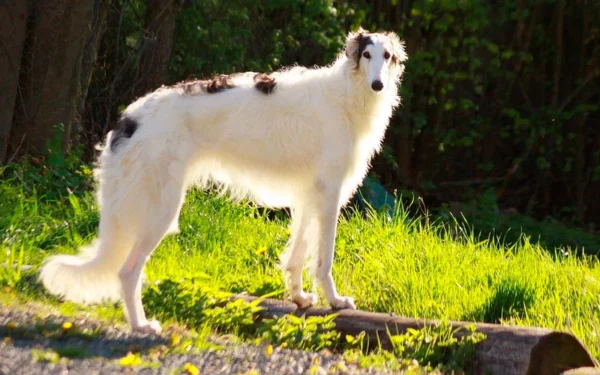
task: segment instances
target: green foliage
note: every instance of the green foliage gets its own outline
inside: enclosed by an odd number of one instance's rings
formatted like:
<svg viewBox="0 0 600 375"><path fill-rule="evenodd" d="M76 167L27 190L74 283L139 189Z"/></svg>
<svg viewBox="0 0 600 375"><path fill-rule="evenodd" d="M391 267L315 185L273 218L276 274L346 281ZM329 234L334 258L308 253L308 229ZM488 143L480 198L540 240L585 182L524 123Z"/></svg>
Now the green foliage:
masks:
<svg viewBox="0 0 600 375"><path fill-rule="evenodd" d="M332 349L339 346L340 334L334 330L335 326L334 320L337 315L334 314L322 317L318 316L304 317L306 316L299 317L292 315L285 315L279 318L271 319L264 321L259 333L263 340L274 345L292 349L296 349L318 351L325 348Z"/></svg>
<svg viewBox="0 0 600 375"><path fill-rule="evenodd" d="M413 358L422 366L426 366L429 370L434 368L443 370L444 374L453 371L465 371L472 363L475 352L475 345L485 339L485 335L476 331L474 326L468 326L457 339L457 334L461 329L453 329L451 325L445 322L432 326L428 326L420 330L410 329L405 333L400 335L394 335L390 337L394 350L394 354L400 358Z"/></svg>
<svg viewBox="0 0 600 375"><path fill-rule="evenodd" d="M257 314L263 309L259 306L260 300L256 300L249 303L239 299L237 300L228 302L223 306L217 306L206 312L208 320L211 326L224 332L232 332L242 336L248 332L252 331Z"/></svg>
<svg viewBox="0 0 600 375"><path fill-rule="evenodd" d="M304 2L283 0L271 1L242 1L238 0L226 2L210 0L190 2L180 13L177 24L177 36L174 53L171 63L171 74L176 79L186 78L190 75L201 77L221 73L230 73L250 70L251 71L268 72L290 64L312 65L331 62L336 56L344 42L344 22L353 10L347 5L334 6L331 1L319 0ZM354 15L351 23L357 23Z"/></svg>
<svg viewBox="0 0 600 375"><path fill-rule="evenodd" d="M245 338L258 337L261 342L284 348L317 351L325 349L332 350L360 350L367 355L369 350L364 333L355 337L347 336L342 341L340 333L336 331L334 321L336 314L325 316L300 317L293 315L265 319L257 326L255 322L260 311L259 300L249 303L242 300L229 301L230 294L211 290L202 284L187 280L177 282L166 280L151 286L144 294L145 307L148 314L157 316L161 319L175 320L191 327L208 327L217 332L225 334L232 333ZM410 330L405 334L391 336L395 356L400 359L415 359L419 364L428 368L441 368L453 370L465 369L471 363L474 352L474 345L484 339L483 335L476 333L472 327L468 328L466 333L458 338L453 337L458 331L445 323L431 327L427 327L421 330Z"/></svg>
<svg viewBox="0 0 600 375"><path fill-rule="evenodd" d="M34 361L38 362L47 363L51 363L55 364L59 362L60 358L60 355L55 351L51 349L44 350L32 349L31 353L34 360Z"/></svg>
<svg viewBox="0 0 600 375"><path fill-rule="evenodd" d="M5 286L14 287L21 281L22 275L22 270L25 252L23 244L17 249L13 249L4 246L0 246L0 266L0 277L0 286Z"/></svg>
<svg viewBox="0 0 600 375"><path fill-rule="evenodd" d="M311 66L329 64L340 51L348 31L361 26L371 30L393 30L405 40L409 56L401 90L403 104L393 119L385 140L382 157L374 163L374 173L389 190L409 188L463 201L486 190L487 184L474 189L442 188L441 182L492 178L494 187L504 192L499 205L513 207L531 216L565 218L580 224L595 222L593 212L600 209L593 192L600 182L599 132L592 124L600 114L598 77L600 73L595 46L600 30L600 3L587 4L550 0L489 2L476 0L393 1L389 2L315 0L311 1L195 1L185 1L177 17L174 46L169 68L170 83L187 78L245 71L268 71L296 64ZM91 92L102 97L111 86L108 102L101 101L95 113L113 107L110 116L116 118L116 106L122 108L130 102L144 33L145 1L136 0L121 3L104 40L106 55L95 71ZM563 42L559 45L556 36L559 22L544 22L549 18L557 20L561 4L565 4Z"/></svg>
<svg viewBox="0 0 600 375"><path fill-rule="evenodd" d="M207 325L216 330L231 333L236 333L242 335L251 331L256 315L261 309L258 305L260 300L248 304L242 300L228 301L231 294L221 292L208 288L203 284L188 280L175 281L171 280L164 280L153 285L144 292L144 302L147 313L158 317L162 320L175 320L194 328L198 328Z"/></svg>
<svg viewBox="0 0 600 375"><path fill-rule="evenodd" d="M92 171L90 167L82 162L82 145L65 154L62 150L61 145L64 130L62 125L58 125L54 130L46 148L46 152L38 158L27 158L19 163L12 163L0 169L0 178L22 186L24 193L37 196L40 200L59 200L68 196L73 193L81 194L89 189L92 179Z"/></svg>
<svg viewBox="0 0 600 375"><path fill-rule="evenodd" d="M65 346L63 347L59 347L55 349L56 353L61 357L72 358L83 358L87 356L88 355L87 350L78 346Z"/></svg>
<svg viewBox="0 0 600 375"><path fill-rule="evenodd" d="M336 313L326 316L299 317L292 315L285 315L281 317L265 321L259 330L263 342L286 348L317 351L325 349L347 351L345 358L371 367L377 364L401 368L405 370L415 367L424 371L441 370L445 372L456 371L464 371L472 366L475 350L475 345L485 339L485 335L477 332L474 326L469 326L462 330L453 328L449 323L442 322L434 326L428 326L421 329L409 329L406 333L389 336L393 347L394 357L390 357L389 353L378 347L374 348L369 348L364 331L355 337L347 334L343 340L340 334L334 330ZM352 357L358 352L363 353L357 357Z"/></svg>
<svg viewBox="0 0 600 375"><path fill-rule="evenodd" d="M596 220L592 212L600 207L594 202L593 181L599 181L600 154L597 149L599 133L591 125L600 115L598 79L592 86L590 79L600 76L600 65L592 63L599 27L600 4L595 3L592 10L575 3L565 3L564 27L565 43L557 42L557 22L543 22L548 16L559 17L561 3L553 0L488 2L475 0L457 1L434 0L425 2L394 2L367 8L366 27L396 30L407 42L409 53L402 90L402 116L392 120L381 165L375 168L380 176L396 176L383 181L389 186L398 187L398 176L402 176L401 184L424 190L429 182L447 181L504 176L509 177L502 184L506 199L523 213L574 219L582 223ZM438 193L465 199L470 192L445 189ZM409 163L397 163L407 147L411 150ZM567 41L568 29L578 36ZM390 16L400 11L401 17ZM409 143L396 143L407 138Z"/></svg>

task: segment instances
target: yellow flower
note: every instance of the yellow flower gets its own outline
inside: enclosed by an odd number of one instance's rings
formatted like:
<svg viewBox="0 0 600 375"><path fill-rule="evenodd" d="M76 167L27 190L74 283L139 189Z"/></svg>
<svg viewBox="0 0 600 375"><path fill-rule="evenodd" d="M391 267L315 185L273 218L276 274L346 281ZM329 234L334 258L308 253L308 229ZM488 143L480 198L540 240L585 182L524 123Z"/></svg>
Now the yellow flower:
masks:
<svg viewBox="0 0 600 375"><path fill-rule="evenodd" d="M188 362L188 363L185 364L184 369L185 372L190 375L199 375L200 373L200 372L197 367L192 364Z"/></svg>
<svg viewBox="0 0 600 375"><path fill-rule="evenodd" d="M74 325L70 322L64 322L62 326L63 330L68 330L72 328L73 326Z"/></svg>
<svg viewBox="0 0 600 375"><path fill-rule="evenodd" d="M271 345L269 345L265 347L265 353L267 356L271 356L273 352L273 346Z"/></svg>
<svg viewBox="0 0 600 375"><path fill-rule="evenodd" d="M170 339L170 343L172 347L174 347L178 345L181 341L181 336L175 333L171 335Z"/></svg>
<svg viewBox="0 0 600 375"><path fill-rule="evenodd" d="M11 322L13 321L9 322L6 325L7 328L12 330L17 328L18 326L19 325L15 322Z"/></svg>
<svg viewBox="0 0 600 375"><path fill-rule="evenodd" d="M135 355L130 352L124 357L120 358L119 363L122 366L128 366L133 367L138 365L142 362L141 361L140 357Z"/></svg>
<svg viewBox="0 0 600 375"><path fill-rule="evenodd" d="M267 247L265 246L263 246L261 247L255 251L255 254L260 256L265 254L267 250Z"/></svg>
<svg viewBox="0 0 600 375"><path fill-rule="evenodd" d="M344 362L340 361L336 363L336 367L340 372L344 373L348 371L348 369Z"/></svg>

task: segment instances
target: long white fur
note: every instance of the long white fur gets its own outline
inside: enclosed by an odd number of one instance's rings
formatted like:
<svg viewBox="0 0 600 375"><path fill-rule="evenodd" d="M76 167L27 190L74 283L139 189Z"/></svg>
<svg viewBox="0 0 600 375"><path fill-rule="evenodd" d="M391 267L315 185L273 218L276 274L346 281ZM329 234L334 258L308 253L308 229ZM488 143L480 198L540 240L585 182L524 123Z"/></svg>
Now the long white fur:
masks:
<svg viewBox="0 0 600 375"><path fill-rule="evenodd" d="M268 207L290 207L292 211L291 236L288 246L281 258L282 267L290 273L291 298L302 307L310 306L317 300L315 296L302 290L302 270L309 252L315 261L315 275L329 303L335 308L354 308L353 298L338 296L332 276L333 248L339 210L352 196L366 174L371 158L379 149L393 109L399 104L398 86L406 57L402 44L394 33L369 34L373 43L366 47L372 58L361 57L358 67L355 60L361 31L348 35L345 49L331 66L315 69L296 67L270 74L277 81L274 92L267 95L254 88L254 72L232 76L236 87L214 94L187 94L179 87L162 88L137 100L126 109L123 115L133 119L139 124L137 131L114 151L107 147L102 151L96 175L99 185L97 196L100 207L99 238L78 256L56 256L47 260L40 272L41 281L50 292L80 303L122 298L132 329L155 332L160 330L158 323L147 320L142 307L140 278L146 261L165 234L177 231L177 220L186 190L191 185L218 184L234 198L248 198ZM373 80L381 80L385 87L377 93L371 87ZM383 57L385 50L395 56L395 63ZM113 135L109 134L106 142L108 146Z"/></svg>

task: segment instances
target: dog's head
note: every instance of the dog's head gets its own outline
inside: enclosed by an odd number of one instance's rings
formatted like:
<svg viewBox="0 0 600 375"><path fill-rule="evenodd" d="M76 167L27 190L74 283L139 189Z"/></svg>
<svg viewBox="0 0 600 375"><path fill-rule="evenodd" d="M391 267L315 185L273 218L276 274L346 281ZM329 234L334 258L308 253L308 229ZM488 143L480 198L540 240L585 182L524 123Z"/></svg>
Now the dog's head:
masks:
<svg viewBox="0 0 600 375"><path fill-rule="evenodd" d="M345 52L354 71L363 74L372 90L378 92L384 90L387 85L393 85L397 83L401 76L404 70L404 63L407 58L404 48L404 44L394 32L369 33L361 28L356 32L349 33L346 41Z"/></svg>

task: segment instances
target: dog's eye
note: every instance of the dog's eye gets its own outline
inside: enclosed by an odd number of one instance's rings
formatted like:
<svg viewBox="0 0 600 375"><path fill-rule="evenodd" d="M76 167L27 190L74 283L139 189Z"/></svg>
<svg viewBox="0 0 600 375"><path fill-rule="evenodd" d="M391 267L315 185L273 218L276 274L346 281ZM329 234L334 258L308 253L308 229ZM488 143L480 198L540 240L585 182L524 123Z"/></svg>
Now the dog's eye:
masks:
<svg viewBox="0 0 600 375"><path fill-rule="evenodd" d="M386 60L390 58L391 57L390 53L386 51L384 54L384 59L386 59Z"/></svg>
<svg viewBox="0 0 600 375"><path fill-rule="evenodd" d="M364 53L363 51L363 56L368 59L372 58L371 57L370 53L366 51Z"/></svg>

